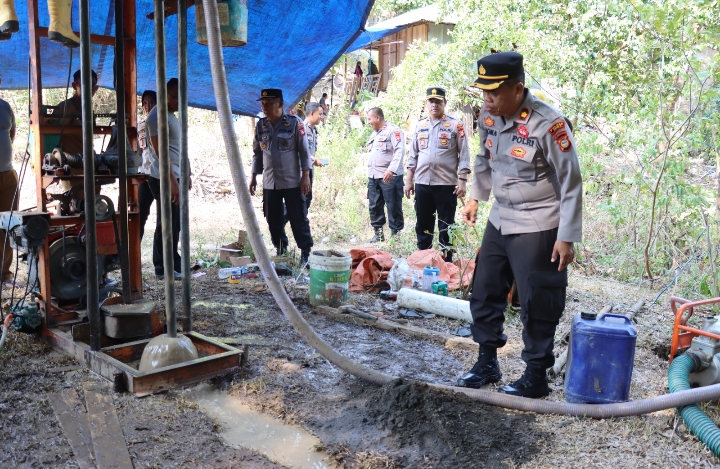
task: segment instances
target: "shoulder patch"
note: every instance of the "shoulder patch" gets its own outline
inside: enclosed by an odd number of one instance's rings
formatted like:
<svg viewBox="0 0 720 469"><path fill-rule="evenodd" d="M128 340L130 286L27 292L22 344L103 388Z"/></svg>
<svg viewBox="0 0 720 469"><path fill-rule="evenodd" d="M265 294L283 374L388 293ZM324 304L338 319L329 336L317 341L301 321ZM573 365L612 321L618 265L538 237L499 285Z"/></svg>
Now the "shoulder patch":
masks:
<svg viewBox="0 0 720 469"><path fill-rule="evenodd" d="M399 130L395 130L393 133L395 137L397 143L401 141L401 131Z"/></svg>
<svg viewBox="0 0 720 469"><path fill-rule="evenodd" d="M565 121L561 119L561 121L556 122L549 128L548 132L552 135L556 134L558 132L562 130L560 129L565 129L566 125Z"/></svg>
<svg viewBox="0 0 720 469"><path fill-rule="evenodd" d="M554 138L559 147L562 152L569 152L572 148L572 143L569 137L566 132L561 132Z"/></svg>
<svg viewBox="0 0 720 469"><path fill-rule="evenodd" d="M300 123L299 122L297 126L299 133L300 131L301 136L305 136L306 135L305 128L304 124Z"/></svg>
<svg viewBox="0 0 720 469"><path fill-rule="evenodd" d="M458 123L456 127L457 129L458 134L460 138L465 138L464 126L463 123Z"/></svg>

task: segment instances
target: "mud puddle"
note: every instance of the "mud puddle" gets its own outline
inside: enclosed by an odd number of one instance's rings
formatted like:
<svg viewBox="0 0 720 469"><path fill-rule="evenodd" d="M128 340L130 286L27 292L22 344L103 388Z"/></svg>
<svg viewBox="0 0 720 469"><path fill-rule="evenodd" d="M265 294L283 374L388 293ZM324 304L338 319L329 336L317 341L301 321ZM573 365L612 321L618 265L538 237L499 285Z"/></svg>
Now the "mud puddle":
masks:
<svg viewBox="0 0 720 469"><path fill-rule="evenodd" d="M295 469L327 469L331 467L325 462L328 455L313 449L321 443L319 439L299 427L284 424L271 416L253 410L238 399L207 384L203 384L187 391L186 397L197 404L203 412L219 423L222 428L220 436L229 446L249 448L264 454L273 461Z"/></svg>

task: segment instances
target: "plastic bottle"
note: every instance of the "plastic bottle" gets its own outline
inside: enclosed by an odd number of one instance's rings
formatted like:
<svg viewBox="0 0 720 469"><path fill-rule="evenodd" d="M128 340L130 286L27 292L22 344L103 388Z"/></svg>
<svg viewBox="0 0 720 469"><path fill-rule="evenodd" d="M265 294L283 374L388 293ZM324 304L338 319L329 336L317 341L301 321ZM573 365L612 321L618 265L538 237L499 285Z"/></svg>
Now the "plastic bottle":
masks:
<svg viewBox="0 0 720 469"><path fill-rule="evenodd" d="M423 270L423 275L422 279L423 291L428 293L432 293L432 284L440 279L439 278L440 272L439 268L431 266L426 266Z"/></svg>

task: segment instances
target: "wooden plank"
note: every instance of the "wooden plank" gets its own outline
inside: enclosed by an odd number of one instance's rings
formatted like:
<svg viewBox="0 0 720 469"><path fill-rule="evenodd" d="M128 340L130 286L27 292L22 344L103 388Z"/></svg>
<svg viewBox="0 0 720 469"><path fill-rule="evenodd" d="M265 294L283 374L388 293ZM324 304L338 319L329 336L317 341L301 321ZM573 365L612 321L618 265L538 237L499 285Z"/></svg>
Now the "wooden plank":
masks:
<svg viewBox="0 0 720 469"><path fill-rule="evenodd" d="M75 457L77 463L80 469L97 469L92 451L92 446L90 438L90 432L85 409L75 395L74 400L70 393L66 396L56 393L50 393L48 398L51 405ZM80 403L79 407L75 405L75 402Z"/></svg>
<svg viewBox="0 0 720 469"><path fill-rule="evenodd" d="M88 421L93 444L93 449L98 469L134 469L128 450L112 397L107 390L102 390L96 383L84 382L83 387L87 409Z"/></svg>
<svg viewBox="0 0 720 469"><path fill-rule="evenodd" d="M341 321L375 327L379 329L402 333L407 335L424 339L446 346L449 340L457 339L457 337L447 334L415 326L401 324L391 321L379 318L376 320L364 319L354 315L340 313L337 309L324 306L317 306L315 310L324 315Z"/></svg>

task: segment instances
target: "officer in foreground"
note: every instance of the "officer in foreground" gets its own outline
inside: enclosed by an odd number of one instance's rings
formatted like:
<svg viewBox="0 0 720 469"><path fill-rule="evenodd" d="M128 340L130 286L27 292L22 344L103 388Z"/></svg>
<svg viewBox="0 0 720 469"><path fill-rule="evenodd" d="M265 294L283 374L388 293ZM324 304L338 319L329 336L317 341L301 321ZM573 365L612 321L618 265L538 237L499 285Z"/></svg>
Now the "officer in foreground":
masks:
<svg viewBox="0 0 720 469"><path fill-rule="evenodd" d="M559 111L533 96L524 86L523 56L515 52L501 52L478 60L478 76L473 85L483 91L484 101L478 125L482 150L475 161L475 172L470 199L461 211L464 219L469 226L475 225L479 200L487 201L492 188L495 198L477 259L470 307L474 322L471 327L473 338L480 345L478 361L469 372L458 380L458 386L477 388L502 378L497 359L497 349L505 345L507 337L503 332L504 313L512 280L516 279L520 298L524 348L521 355L527 366L522 378L501 388L499 392L533 398L548 396L550 392L545 371L554 364L553 345L555 330L565 306L567 267L574 259L573 243L581 241L582 182L575 143L569 125Z"/></svg>
<svg viewBox="0 0 720 469"><path fill-rule="evenodd" d="M283 112L283 92L278 89L263 89L259 99L264 117L258 120L254 136L252 174L249 186L250 193L254 196L257 185L256 174L263 174L264 210L272 241L279 255L284 254L287 248L286 241L283 241L285 216L283 202L287 209L287 214L296 244L301 251L301 265L307 263L313 243L308 220L306 197L310 191L310 179L311 159L309 154L304 123L299 117Z"/></svg>
<svg viewBox="0 0 720 469"><path fill-rule="evenodd" d="M439 243L447 262L452 262L453 253L448 229L454 222L458 197L465 196L468 175L470 171L469 146L462 122L445 114L446 94L444 89L437 87L427 89L426 108L428 117L419 122L409 151L407 180L403 191L408 198L415 193L416 226L417 246L419 250L429 249L432 245L437 212L438 238Z"/></svg>
<svg viewBox="0 0 720 469"><path fill-rule="evenodd" d="M386 121L382 109L376 107L371 109L367 113L367 120L373 131L367 142L368 156L368 194L370 221L374 231L374 237L367 242L372 243L379 243L385 240L383 228L386 222L385 211L386 206L392 237L404 228L404 220L402 208L403 188L403 159L405 147L405 136L401 129L395 125Z"/></svg>

